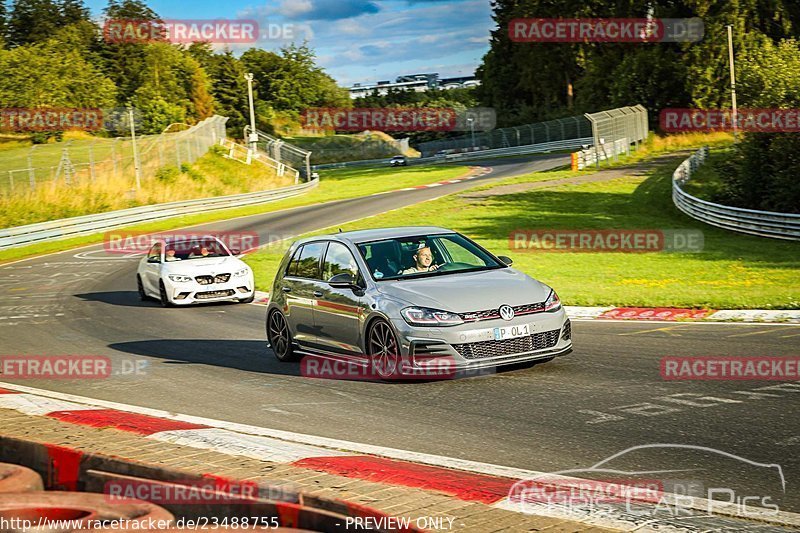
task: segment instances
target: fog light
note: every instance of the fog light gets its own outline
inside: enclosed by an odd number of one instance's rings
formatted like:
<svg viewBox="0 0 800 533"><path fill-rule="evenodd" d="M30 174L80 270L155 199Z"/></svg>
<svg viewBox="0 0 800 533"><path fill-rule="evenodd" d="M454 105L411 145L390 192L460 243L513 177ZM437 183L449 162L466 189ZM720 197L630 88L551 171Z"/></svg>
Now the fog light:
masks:
<svg viewBox="0 0 800 533"><path fill-rule="evenodd" d="M564 324L563 331L561 337L562 340L566 341L571 339L571 323L568 319Z"/></svg>

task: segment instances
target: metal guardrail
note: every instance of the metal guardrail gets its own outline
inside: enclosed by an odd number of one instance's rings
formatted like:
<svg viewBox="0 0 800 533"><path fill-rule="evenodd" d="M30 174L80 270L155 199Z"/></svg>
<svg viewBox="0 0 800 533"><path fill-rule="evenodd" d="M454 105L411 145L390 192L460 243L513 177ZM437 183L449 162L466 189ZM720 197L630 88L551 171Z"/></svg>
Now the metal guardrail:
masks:
<svg viewBox="0 0 800 533"><path fill-rule="evenodd" d="M484 150L420 158L407 158L408 165L438 164L498 157L548 152L556 150L569 150L582 147L592 142L591 136L586 138L570 139L508 148ZM314 170L330 169L389 164L390 158L345 162L317 165L313 166Z"/></svg>
<svg viewBox="0 0 800 533"><path fill-rule="evenodd" d="M210 198L151 205L134 208L15 227L0 230L0 250L35 243L56 240L94 233L137 223L164 219L199 212L224 209L274 201L301 194L317 186L320 180L315 180L310 182L272 190Z"/></svg>
<svg viewBox="0 0 800 533"><path fill-rule="evenodd" d="M673 201L677 208L690 217L713 226L737 232L766 237L790 240L800 240L800 214L781 213L746 209L721 205L697 198L683 191L681 185L685 184L708 156L709 149L706 145L680 164L673 174Z"/></svg>

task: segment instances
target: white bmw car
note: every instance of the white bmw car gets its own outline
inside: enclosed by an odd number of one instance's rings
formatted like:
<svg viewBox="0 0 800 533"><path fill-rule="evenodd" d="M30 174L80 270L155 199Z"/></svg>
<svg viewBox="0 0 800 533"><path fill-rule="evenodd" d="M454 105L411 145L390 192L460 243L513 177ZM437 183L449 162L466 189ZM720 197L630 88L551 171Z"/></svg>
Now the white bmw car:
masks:
<svg viewBox="0 0 800 533"><path fill-rule="evenodd" d="M236 250L230 251L218 238L210 237L164 240L156 241L139 264L137 271L137 283L140 299L157 298L165 308L175 305L187 305L204 302L235 301L246 303L253 302L255 294L253 270L236 256L240 253Z"/></svg>

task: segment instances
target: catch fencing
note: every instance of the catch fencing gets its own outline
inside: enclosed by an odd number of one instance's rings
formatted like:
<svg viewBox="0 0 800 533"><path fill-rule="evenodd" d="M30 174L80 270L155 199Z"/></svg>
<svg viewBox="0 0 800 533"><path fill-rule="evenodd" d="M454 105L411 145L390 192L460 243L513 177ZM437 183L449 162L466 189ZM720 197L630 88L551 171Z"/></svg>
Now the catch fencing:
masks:
<svg viewBox="0 0 800 533"><path fill-rule="evenodd" d="M257 153L261 153L269 159L286 165L297 170L303 180L308 181L311 177L311 158L312 152L305 150L287 142L256 129L253 140L250 136L250 127L245 125L244 132L245 144L248 146L255 145Z"/></svg>
<svg viewBox="0 0 800 533"><path fill-rule="evenodd" d="M429 157L438 154L443 155L473 151L495 150L590 137L592 133L591 123L586 116L576 116L543 122L482 132L477 132L454 138L420 143L416 148L420 151L423 157Z"/></svg>
<svg viewBox="0 0 800 533"><path fill-rule="evenodd" d="M171 166L179 168L183 165L193 163L207 152L209 148L225 137L225 124L228 118L216 115L182 131L142 136L77 140L55 144L34 145L25 152L5 153L0 173L0 191L6 194L23 193L45 186L91 184L103 180L127 180L132 186L155 177L160 169Z"/></svg>
<svg viewBox="0 0 800 533"><path fill-rule="evenodd" d="M592 146L576 153L573 166L581 170L593 165L600 167L600 161L618 161L620 155L629 155L632 144L636 150L640 143L647 139L649 128L647 110L641 105L630 107L624 107L585 115L591 125L593 141Z"/></svg>

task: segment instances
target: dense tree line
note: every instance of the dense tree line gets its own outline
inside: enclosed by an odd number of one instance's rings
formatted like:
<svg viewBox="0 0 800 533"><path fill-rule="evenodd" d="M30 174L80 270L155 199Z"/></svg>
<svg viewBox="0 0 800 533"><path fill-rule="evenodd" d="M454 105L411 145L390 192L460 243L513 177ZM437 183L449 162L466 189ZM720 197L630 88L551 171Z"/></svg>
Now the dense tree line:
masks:
<svg viewBox="0 0 800 533"><path fill-rule="evenodd" d="M731 107L726 26L732 24L737 61L739 107L800 107L800 46L792 39L800 30L800 4L795 0L616 0L492 0L493 17L497 25L491 36L490 48L477 72L482 84L477 91L481 104L497 108L500 125L513 125L640 103L648 108L653 126L657 125L660 109L669 108L727 109ZM749 134L737 147L736 157L724 170L725 190L718 199L732 204L756 208L800 211L800 182L796 179L800 150L797 134ZM689 43L516 43L508 35L509 22L516 18L648 18L701 18L706 32L701 41Z"/></svg>
<svg viewBox="0 0 800 533"><path fill-rule="evenodd" d="M177 45L161 40L146 42L111 42L103 37L103 29L94 22L82 0L13 0L7 5L0 0L0 107L94 107L105 108L134 106L140 114L143 133L159 133L170 124L178 122L194 123L215 113L230 117L228 127L233 134L240 136L249 115L245 72L254 72L258 128L271 130L276 120L296 124L304 107L327 105L348 105L349 97L315 62L314 51L304 45L290 45L275 53L253 48L237 59L230 51L214 53L208 43ZM161 17L140 0L110 0L103 13L107 19L159 21Z"/></svg>

